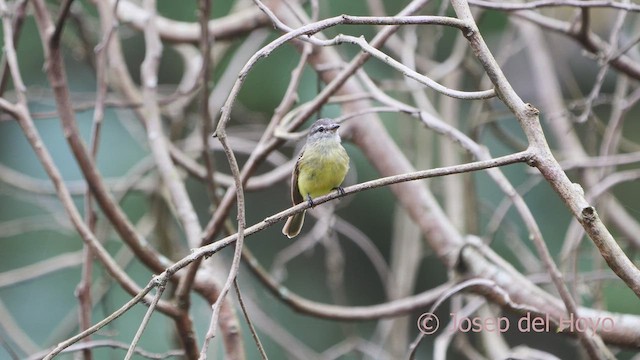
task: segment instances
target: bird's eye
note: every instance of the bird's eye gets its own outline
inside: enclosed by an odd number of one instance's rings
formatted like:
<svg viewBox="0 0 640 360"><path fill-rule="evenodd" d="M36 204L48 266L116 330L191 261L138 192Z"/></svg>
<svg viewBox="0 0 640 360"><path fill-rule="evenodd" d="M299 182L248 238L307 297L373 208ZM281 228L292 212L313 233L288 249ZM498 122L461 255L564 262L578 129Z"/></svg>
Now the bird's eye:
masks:
<svg viewBox="0 0 640 360"><path fill-rule="evenodd" d="M321 133L325 131L325 128L323 127L319 127L317 131Z"/></svg>

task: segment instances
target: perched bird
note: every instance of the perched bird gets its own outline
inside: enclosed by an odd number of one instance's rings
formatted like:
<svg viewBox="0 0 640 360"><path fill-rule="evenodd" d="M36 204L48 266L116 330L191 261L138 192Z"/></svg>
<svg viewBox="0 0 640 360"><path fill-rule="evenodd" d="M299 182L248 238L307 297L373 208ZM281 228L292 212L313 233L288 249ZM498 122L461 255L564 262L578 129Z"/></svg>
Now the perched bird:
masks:
<svg viewBox="0 0 640 360"><path fill-rule="evenodd" d="M344 192L341 186L349 168L349 156L341 144L341 140L337 130L341 125L330 119L324 118L316 121L311 127L305 144L297 160L292 176L292 201L294 205L298 204L306 200L313 206L313 198L328 194L333 190ZM288 218L282 230L283 234L290 238L297 236L300 232L303 224L306 210Z"/></svg>

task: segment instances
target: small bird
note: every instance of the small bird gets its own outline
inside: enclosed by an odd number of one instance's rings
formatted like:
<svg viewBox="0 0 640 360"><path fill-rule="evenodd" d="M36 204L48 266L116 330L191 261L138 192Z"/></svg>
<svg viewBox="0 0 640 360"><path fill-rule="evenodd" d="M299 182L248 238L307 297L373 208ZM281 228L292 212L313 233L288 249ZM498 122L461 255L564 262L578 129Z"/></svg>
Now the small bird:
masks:
<svg viewBox="0 0 640 360"><path fill-rule="evenodd" d="M349 157L341 142L338 132L339 124L328 118L318 119L312 126L305 144L297 160L292 176L292 189L291 193L293 205L297 205L306 199L311 207L313 205L313 198L328 194L333 190L344 193L341 185L349 168ZM283 234L290 238L297 236L300 232L303 224L306 210L288 218L282 230Z"/></svg>

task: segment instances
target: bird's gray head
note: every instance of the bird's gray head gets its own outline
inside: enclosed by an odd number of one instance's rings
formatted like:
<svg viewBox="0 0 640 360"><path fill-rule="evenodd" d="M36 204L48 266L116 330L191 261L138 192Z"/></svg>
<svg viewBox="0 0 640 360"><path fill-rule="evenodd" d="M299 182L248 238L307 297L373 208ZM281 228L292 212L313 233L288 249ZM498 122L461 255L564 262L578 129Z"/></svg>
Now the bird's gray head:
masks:
<svg viewBox="0 0 640 360"><path fill-rule="evenodd" d="M311 141L319 139L333 138L340 142L340 138L337 130L341 126L331 119L327 118L317 120L311 127L308 137L308 140L312 140Z"/></svg>

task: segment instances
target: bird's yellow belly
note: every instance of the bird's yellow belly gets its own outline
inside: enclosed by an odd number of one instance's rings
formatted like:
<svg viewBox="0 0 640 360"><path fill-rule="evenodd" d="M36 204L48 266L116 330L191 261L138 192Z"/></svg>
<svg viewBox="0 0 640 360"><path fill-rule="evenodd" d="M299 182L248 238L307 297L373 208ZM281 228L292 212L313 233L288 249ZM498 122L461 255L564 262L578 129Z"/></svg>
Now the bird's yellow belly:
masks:
<svg viewBox="0 0 640 360"><path fill-rule="evenodd" d="M326 148L318 152L321 156L304 156L299 165L298 184L298 188L304 199L308 195L314 198L327 194L340 186L344 179L348 170L349 161L347 155L342 146L338 146L337 149L328 151ZM309 153L305 151L305 155Z"/></svg>

